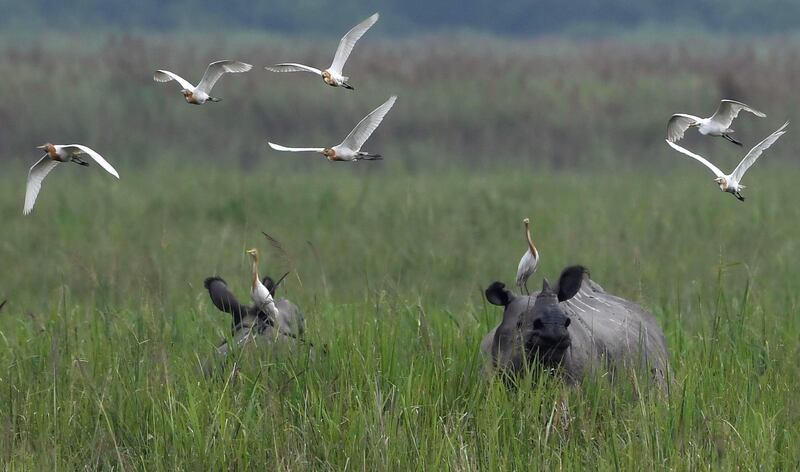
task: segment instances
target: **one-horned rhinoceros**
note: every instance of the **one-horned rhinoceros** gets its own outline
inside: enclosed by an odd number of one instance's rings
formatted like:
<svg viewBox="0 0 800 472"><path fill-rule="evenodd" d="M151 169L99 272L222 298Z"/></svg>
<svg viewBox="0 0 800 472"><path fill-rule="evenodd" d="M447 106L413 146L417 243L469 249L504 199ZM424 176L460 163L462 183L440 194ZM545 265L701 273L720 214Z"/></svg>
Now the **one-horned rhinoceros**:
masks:
<svg viewBox="0 0 800 472"><path fill-rule="evenodd" d="M662 389L666 390L670 367L666 342L661 328L653 316L638 305L607 293L597 284L586 277L587 271L583 266L572 266L564 269L555 288L551 288L547 281L543 282L542 290L527 296L517 296L507 289L502 282L494 282L485 291L486 299L492 304L504 307L503 321L486 335L481 344L481 351L490 367L489 372L498 371L509 374L522 374L537 363L546 370L561 372L570 384L579 382L590 372L613 372L621 368L643 368Z"/></svg>
<svg viewBox="0 0 800 472"><path fill-rule="evenodd" d="M278 316L274 317L266 313L254 305L241 305L222 278L216 277L208 277L204 283L213 304L220 310L232 314L232 343L239 348L261 345L276 347L281 346L305 345L304 332L304 316L298 307L290 301L284 298L275 298L275 305L278 311ZM232 348L231 343L224 339L215 349L217 361L223 361ZM276 283L268 276L261 281L273 295L283 278ZM206 374L211 374L216 363L214 359L209 359L203 364L203 369Z"/></svg>

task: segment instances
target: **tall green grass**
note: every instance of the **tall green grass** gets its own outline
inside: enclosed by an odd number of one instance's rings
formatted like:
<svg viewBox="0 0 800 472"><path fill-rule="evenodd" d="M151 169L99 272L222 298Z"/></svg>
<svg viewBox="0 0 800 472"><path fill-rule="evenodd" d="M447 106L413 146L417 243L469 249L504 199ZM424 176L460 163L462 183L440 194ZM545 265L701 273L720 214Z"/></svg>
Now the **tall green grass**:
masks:
<svg viewBox="0 0 800 472"><path fill-rule="evenodd" d="M798 237L800 216L791 187L798 173L769 165L752 170L744 204L718 191L702 170L689 166L686 173L536 172L527 167L481 175L463 172L382 173L379 166L338 166L310 158L307 172L290 172L292 163L278 161L247 172L166 164L143 170L124 165L118 183L95 169L63 166L48 178L32 216L21 217L25 168L8 166L0 179L0 299L10 299L0 316L0 460L8 469L106 468L159 470L282 469L507 470L576 469L796 469L800 464L800 395L796 388L800 351ZM573 389L545 375L514 390L481 379L477 344L502 313L484 302L481 291L494 279L511 283L525 244L520 220L529 215L543 260L533 285L571 263L584 263L601 286L651 309L665 328L676 378L667 401L647 389L647 380L628 376L613 384L600 377ZM221 275L246 300L248 268L244 249L258 246L266 256L261 270L276 275L291 269L282 292L305 310L310 341L320 348L310 356L242 358L239 376L203 379L198 366L229 331L230 318L213 308L201 284L205 276ZM270 247L261 230L282 241L283 252ZM558 413L568 404L570 421Z"/></svg>

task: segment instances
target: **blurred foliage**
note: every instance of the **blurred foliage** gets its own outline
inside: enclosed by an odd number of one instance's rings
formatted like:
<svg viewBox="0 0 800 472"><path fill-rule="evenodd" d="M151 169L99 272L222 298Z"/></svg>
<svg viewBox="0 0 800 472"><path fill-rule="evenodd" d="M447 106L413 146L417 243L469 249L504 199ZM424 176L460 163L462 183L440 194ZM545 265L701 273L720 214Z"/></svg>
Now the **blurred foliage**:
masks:
<svg viewBox="0 0 800 472"><path fill-rule="evenodd" d="M362 117L392 94L400 96L394 108L364 148L386 155L390 164L412 171L457 165L470 169L525 163L538 167L599 166L673 166L676 156L662 141L667 118L676 111L709 116L721 98L737 98L768 113L766 120L744 115L734 125L744 144L754 143L788 119L799 118L800 98L795 92L800 78L800 44L787 40L737 40L658 42L532 40L528 41L439 36L398 42L361 41L346 67L356 91L330 88L312 74L278 74L265 71L262 66L288 59L326 66L336 45L256 36L210 37L116 35L69 38L55 35L34 43L0 42L0 73L5 78L0 93L0 162L10 158L32 163L38 153L32 147L45 141L86 143L123 167L138 166L156 159L178 159L247 167L262 160L292 162L296 170L305 169L319 157L278 153L267 148L266 140L288 145L324 146L338 143ZM250 73L224 76L213 90L224 101L197 107L185 103L176 84L153 82L152 71L165 67L197 83L209 61L223 58L242 60L256 65ZM739 150L720 140L703 139L696 133L688 133L686 144L712 156L739 156ZM770 152L770 162L790 156L790 147L778 146Z"/></svg>
<svg viewBox="0 0 800 472"><path fill-rule="evenodd" d="M414 33L447 29L468 29L504 35L585 34L617 32L645 26L700 29L733 33L770 33L796 31L800 25L800 3L793 0L773 0L757 2L745 0L678 0L666 2L657 0L575 0L568 2L553 0L505 0L500 2L444 0L434 2L418 0L395 0L380 2L379 6L367 0L339 0L335 2L315 0L275 0L270 2L189 0L163 1L86 0L67 2L55 0L0 0L0 25L13 28L45 27L57 23L60 27L98 28L104 30L136 29L161 31L206 28L220 30L236 28L307 34L310 30L327 35L337 34L377 9L384 14L380 30L396 33Z"/></svg>

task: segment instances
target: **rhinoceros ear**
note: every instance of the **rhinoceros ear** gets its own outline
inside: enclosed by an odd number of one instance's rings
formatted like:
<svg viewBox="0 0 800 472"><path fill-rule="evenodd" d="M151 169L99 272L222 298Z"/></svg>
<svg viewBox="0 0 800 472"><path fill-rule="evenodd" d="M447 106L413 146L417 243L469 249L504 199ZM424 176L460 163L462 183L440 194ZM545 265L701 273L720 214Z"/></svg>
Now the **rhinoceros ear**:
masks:
<svg viewBox="0 0 800 472"><path fill-rule="evenodd" d="M581 287L584 275L588 270L584 267L580 265L576 265L565 268L559 278L557 293L559 302L562 302L571 298L577 294Z"/></svg>
<svg viewBox="0 0 800 472"><path fill-rule="evenodd" d="M505 288L505 284L495 280L485 291L486 300L495 305L501 306L505 306L509 304L513 298L513 294Z"/></svg>
<svg viewBox="0 0 800 472"><path fill-rule="evenodd" d="M269 276L266 276L262 278L262 283L273 296L274 296L275 288L275 283L273 279Z"/></svg>
<svg viewBox="0 0 800 472"><path fill-rule="evenodd" d="M283 281L290 272L286 272L276 283L270 276L265 276L262 280L262 284L266 287L272 296L275 297L275 293L278 287Z"/></svg>

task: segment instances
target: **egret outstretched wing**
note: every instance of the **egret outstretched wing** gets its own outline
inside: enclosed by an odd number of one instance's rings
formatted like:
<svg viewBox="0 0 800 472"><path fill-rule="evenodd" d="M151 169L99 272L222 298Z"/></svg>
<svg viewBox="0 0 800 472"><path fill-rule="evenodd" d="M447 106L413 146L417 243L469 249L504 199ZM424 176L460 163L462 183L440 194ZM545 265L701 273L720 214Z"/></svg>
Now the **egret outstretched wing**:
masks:
<svg viewBox="0 0 800 472"><path fill-rule="evenodd" d="M352 51L357 41L365 34L367 30L375 24L379 18L379 14L375 13L365 20L355 26L344 35L341 39L336 52L332 63L330 69L342 75L342 70L344 65Z"/></svg>
<svg viewBox="0 0 800 472"><path fill-rule="evenodd" d="M252 69L252 65L237 61L227 60L223 60L210 63L197 87L197 90L208 94L221 76L226 73L239 73L246 72Z"/></svg>
<svg viewBox="0 0 800 472"><path fill-rule="evenodd" d="M763 151L767 149L779 139L786 131L786 129L789 123L788 121L774 132L751 149L735 169L732 173L733 179L737 182L741 182L743 176L747 171L758 159L761 155Z"/></svg>
<svg viewBox="0 0 800 472"><path fill-rule="evenodd" d="M279 151L296 152L320 152L324 151L324 148L297 148L287 147L270 142L267 143L271 148Z"/></svg>
<svg viewBox="0 0 800 472"><path fill-rule="evenodd" d="M23 212L24 215L28 215L32 210L41 187L42 182L47 175L60 163L53 160L46 154L30 168L27 180L25 202Z"/></svg>
<svg viewBox="0 0 800 472"><path fill-rule="evenodd" d="M676 142L682 139L686 130L691 126L697 124L701 119L696 116L685 114L674 114L668 122L667 129L667 140L671 142Z"/></svg>
<svg viewBox="0 0 800 472"><path fill-rule="evenodd" d="M722 99L715 113L710 118L710 120L718 124L725 129L729 128L734 120L742 110L749 112L759 117L766 117L765 114L743 103L734 100Z"/></svg>
<svg viewBox="0 0 800 472"><path fill-rule="evenodd" d="M167 82L173 80L177 81L183 89L188 90L193 90L194 86L186 80L180 76L170 71L164 70L158 70L154 73L153 80L160 82Z"/></svg>
<svg viewBox="0 0 800 472"><path fill-rule="evenodd" d="M322 71L316 68L309 66L297 63L280 63L274 65L265 67L265 69L275 72L300 72L304 71L313 73L317 75L322 75Z"/></svg>
<svg viewBox="0 0 800 472"><path fill-rule="evenodd" d="M707 167L714 173L716 177L726 177L726 175L718 168L707 160L701 156L694 153L666 139L667 144L676 150L692 158L697 160L703 164Z"/></svg>
<svg viewBox="0 0 800 472"><path fill-rule="evenodd" d="M396 101L397 96L391 96L388 100L369 114L359 122L339 146L345 148L355 151L359 150L379 125Z"/></svg>
<svg viewBox="0 0 800 472"><path fill-rule="evenodd" d="M112 175L119 179L119 175L113 166L109 163L98 153L90 148L89 147L77 144L60 146L71 154L87 154L105 170Z"/></svg>

